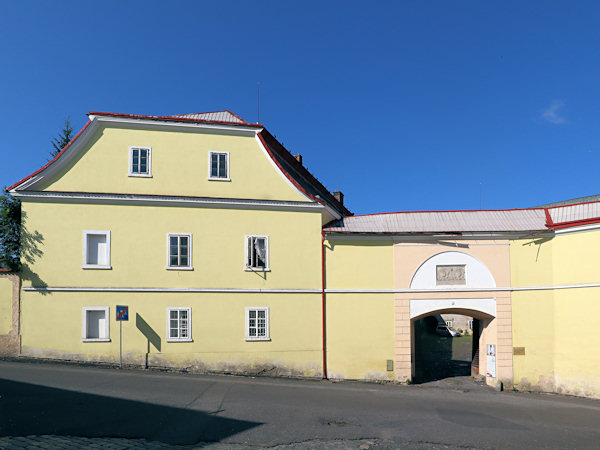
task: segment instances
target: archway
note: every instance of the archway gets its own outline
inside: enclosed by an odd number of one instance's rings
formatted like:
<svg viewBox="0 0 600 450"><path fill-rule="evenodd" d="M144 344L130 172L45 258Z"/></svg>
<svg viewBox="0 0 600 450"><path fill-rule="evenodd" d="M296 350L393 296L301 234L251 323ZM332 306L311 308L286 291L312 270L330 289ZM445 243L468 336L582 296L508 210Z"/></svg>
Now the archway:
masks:
<svg viewBox="0 0 600 450"><path fill-rule="evenodd" d="M479 352L488 344L496 344L495 320L496 314L496 298L479 298L483 292L496 287L496 282L491 272L484 263L472 255L458 251L445 251L433 255L421 263L411 279L410 288L421 292L409 301L411 340L411 371L412 379L417 382L462 375L485 374L487 369L485 352ZM470 323L468 329L453 326L453 318Z"/></svg>
<svg viewBox="0 0 600 450"><path fill-rule="evenodd" d="M494 317L478 310L458 308L446 308L433 310L411 317L411 338L413 359L412 378L414 382L419 383L460 376L474 376L481 375L481 369L485 369L485 362L481 362L486 352L480 352L480 348L485 348L485 344L489 341L488 331Z"/></svg>

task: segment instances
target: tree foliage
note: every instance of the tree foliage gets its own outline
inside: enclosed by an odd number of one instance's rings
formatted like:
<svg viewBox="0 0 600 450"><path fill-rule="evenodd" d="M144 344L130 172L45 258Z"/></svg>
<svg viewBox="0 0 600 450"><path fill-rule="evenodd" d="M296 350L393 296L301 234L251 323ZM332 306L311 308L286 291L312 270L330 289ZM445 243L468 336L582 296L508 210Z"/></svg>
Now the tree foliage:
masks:
<svg viewBox="0 0 600 450"><path fill-rule="evenodd" d="M20 261L21 253L21 202L17 199L13 198L8 192L4 191L4 194L0 196L0 267L16 271L20 269L21 265Z"/></svg>
<svg viewBox="0 0 600 450"><path fill-rule="evenodd" d="M67 118L64 122L64 126L60 133L57 137L51 139L51 143L54 149L50 151L51 157L54 158L73 138L74 132L69 119Z"/></svg>

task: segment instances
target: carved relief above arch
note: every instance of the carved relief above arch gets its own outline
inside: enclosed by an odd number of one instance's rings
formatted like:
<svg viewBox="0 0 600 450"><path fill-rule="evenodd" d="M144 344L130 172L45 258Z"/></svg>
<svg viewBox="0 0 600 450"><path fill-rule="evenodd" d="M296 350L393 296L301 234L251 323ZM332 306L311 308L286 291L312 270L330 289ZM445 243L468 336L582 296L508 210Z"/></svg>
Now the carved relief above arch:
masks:
<svg viewBox="0 0 600 450"><path fill-rule="evenodd" d="M437 254L427 259L417 270L413 276L410 285L410 289L431 289L450 290L454 288L467 288L471 289L496 287L496 283L492 274L486 265L476 258L466 253L455 251L445 251Z"/></svg>

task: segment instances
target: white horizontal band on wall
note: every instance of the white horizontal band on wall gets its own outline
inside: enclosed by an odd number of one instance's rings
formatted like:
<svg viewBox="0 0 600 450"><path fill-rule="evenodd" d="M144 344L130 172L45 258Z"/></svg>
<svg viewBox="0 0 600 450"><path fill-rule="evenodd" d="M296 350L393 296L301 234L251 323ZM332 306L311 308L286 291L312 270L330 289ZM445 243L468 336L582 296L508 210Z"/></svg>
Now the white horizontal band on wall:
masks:
<svg viewBox="0 0 600 450"><path fill-rule="evenodd" d="M257 293L322 294L322 289L247 289L225 288L144 288L122 287L23 287L23 291L46 292L111 292L186 293ZM578 288L591 288L600 287L600 283L588 283L583 284L548 286L510 287L480 288L427 289L326 289L325 292L331 294L346 294L363 293L376 294L381 293L385 294L408 293L454 293L471 292L526 291L549 290L571 289Z"/></svg>
<svg viewBox="0 0 600 450"><path fill-rule="evenodd" d="M23 287L23 291L48 292L123 292L156 293L283 293L316 294L321 294L323 290L317 289L246 289L224 288L144 288L122 287L48 287Z"/></svg>

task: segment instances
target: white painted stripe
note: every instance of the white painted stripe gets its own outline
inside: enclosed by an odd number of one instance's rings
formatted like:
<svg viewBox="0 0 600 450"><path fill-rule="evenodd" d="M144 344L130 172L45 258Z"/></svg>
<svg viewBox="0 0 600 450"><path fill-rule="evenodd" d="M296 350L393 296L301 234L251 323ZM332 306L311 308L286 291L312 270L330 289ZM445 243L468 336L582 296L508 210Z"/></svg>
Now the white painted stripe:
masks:
<svg viewBox="0 0 600 450"><path fill-rule="evenodd" d="M314 202L260 200L190 197L163 196L153 195L128 194L82 193L72 193L48 191L16 191L13 195L20 198L29 198L41 200L58 200L102 204L125 204L171 206L187 206L250 209L267 209L301 211L308 209L324 209L323 205Z"/></svg>
<svg viewBox="0 0 600 450"><path fill-rule="evenodd" d="M48 287L23 287L23 291L48 292L129 292L152 293L283 293L316 294L322 294L322 289L248 289L226 288L144 288L122 287Z"/></svg>
<svg viewBox="0 0 600 450"><path fill-rule="evenodd" d="M48 287L23 287L23 291L50 292L146 292L152 293L154 292L175 293L282 293L319 294L323 293L321 289L260 289L216 288L146 288L124 287ZM575 284L569 285L547 286L507 287L481 288L426 289L326 289L325 292L331 294L348 294L359 293L376 294L381 293L385 294L406 293L450 293L473 292L526 291L549 290L571 289L580 288L593 288L600 287L600 283L588 283L586 284Z"/></svg>

